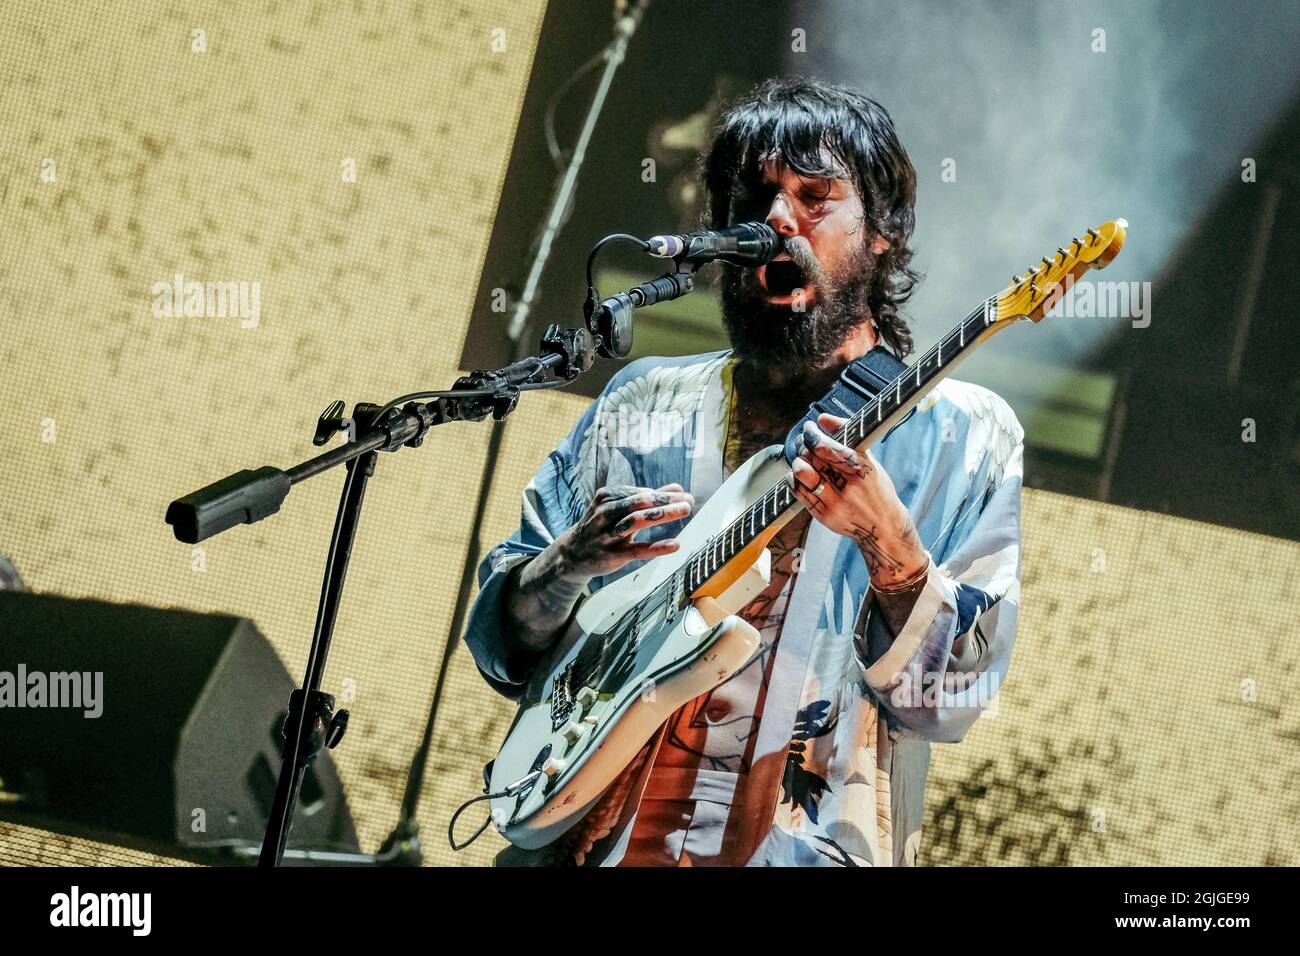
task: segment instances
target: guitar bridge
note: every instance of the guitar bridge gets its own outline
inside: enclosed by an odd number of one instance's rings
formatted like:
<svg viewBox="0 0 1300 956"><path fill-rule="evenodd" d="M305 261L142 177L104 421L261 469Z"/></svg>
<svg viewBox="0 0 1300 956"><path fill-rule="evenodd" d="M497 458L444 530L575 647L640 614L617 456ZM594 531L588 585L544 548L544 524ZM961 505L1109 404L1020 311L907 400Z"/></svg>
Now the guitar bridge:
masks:
<svg viewBox="0 0 1300 956"><path fill-rule="evenodd" d="M575 701L572 685L573 672L576 662L576 657L564 669L555 682L551 698L551 714L553 726L553 732L558 731L567 721L574 707Z"/></svg>

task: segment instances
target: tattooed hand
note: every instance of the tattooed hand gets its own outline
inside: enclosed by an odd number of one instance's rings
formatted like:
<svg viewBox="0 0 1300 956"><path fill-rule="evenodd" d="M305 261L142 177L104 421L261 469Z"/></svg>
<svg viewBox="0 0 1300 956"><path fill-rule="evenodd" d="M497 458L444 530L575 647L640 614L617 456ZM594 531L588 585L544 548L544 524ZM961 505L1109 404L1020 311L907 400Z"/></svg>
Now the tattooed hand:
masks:
<svg viewBox="0 0 1300 956"><path fill-rule="evenodd" d="M858 452L829 437L846 423L846 419L822 413L817 424L805 423L802 451L793 464L792 489L815 518L837 533L854 539L864 557L874 586L888 589L917 576L930 562L909 514L896 493L892 480L868 451Z"/></svg>
<svg viewBox="0 0 1300 956"><path fill-rule="evenodd" d="M638 532L653 526L681 519L689 515L694 504L694 497L674 483L655 489L626 486L603 487L597 491L584 516L555 540L559 561L568 577L582 577L584 585L591 577L613 572L631 562L674 552L680 547L673 538L644 544L633 540Z"/></svg>
<svg viewBox="0 0 1300 956"><path fill-rule="evenodd" d="M676 552L681 545L673 538L646 543L633 540L637 533L647 528L688 517L694 505L694 498L676 483L653 489L630 486L604 487L597 491L584 516L535 557L524 564L508 588L506 606L520 643L534 651L548 648L559 635L588 582L595 576L609 574L634 561Z"/></svg>

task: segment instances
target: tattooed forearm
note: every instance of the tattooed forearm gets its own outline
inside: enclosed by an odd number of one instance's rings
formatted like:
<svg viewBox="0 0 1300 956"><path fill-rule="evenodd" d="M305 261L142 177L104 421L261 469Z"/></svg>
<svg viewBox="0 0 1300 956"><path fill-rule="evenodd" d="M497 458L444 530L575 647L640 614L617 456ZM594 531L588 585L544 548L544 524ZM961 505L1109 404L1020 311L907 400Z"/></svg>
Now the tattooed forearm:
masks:
<svg viewBox="0 0 1300 956"><path fill-rule="evenodd" d="M506 607L516 637L528 650L541 651L551 646L568 620L586 584L583 580L566 576L559 562L545 559L544 553L522 565L507 585Z"/></svg>
<svg viewBox="0 0 1300 956"><path fill-rule="evenodd" d="M919 559L928 562L928 556L920 541L913 524L909 521L891 540L888 546L882 545L874 527L862 535L854 534L864 554L875 590L875 601L891 632L896 636L901 632L926 583L927 575L923 573L900 590L877 590L881 588L891 588L915 575ZM871 550L864 544L864 540L869 542ZM877 557L873 566L872 554Z"/></svg>
<svg viewBox="0 0 1300 956"><path fill-rule="evenodd" d="M914 554L928 555L920 539L915 526L909 517L900 534L900 538L903 548Z"/></svg>
<svg viewBox="0 0 1300 956"><path fill-rule="evenodd" d="M888 549L883 545L875 527L867 528L855 523L849 529L850 535L856 542L866 562L870 576L874 582L882 576L896 576L903 570L904 565L893 549Z"/></svg>

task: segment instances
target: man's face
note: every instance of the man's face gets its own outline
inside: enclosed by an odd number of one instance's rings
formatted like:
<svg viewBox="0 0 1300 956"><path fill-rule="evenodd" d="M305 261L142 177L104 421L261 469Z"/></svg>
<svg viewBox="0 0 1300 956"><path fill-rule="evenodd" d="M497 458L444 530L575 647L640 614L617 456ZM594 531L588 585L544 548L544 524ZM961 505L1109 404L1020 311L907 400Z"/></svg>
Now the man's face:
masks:
<svg viewBox="0 0 1300 956"><path fill-rule="evenodd" d="M776 160L763 164L761 183L738 183L732 197L731 222L764 220L786 239L786 251L771 263L752 269L728 265L723 266L722 298L724 321L736 353L743 359L786 372L800 372L819 367L868 315L867 298L875 273L876 258L888 245L881 237L875 237L869 249L862 199L847 174L825 179L802 176Z"/></svg>

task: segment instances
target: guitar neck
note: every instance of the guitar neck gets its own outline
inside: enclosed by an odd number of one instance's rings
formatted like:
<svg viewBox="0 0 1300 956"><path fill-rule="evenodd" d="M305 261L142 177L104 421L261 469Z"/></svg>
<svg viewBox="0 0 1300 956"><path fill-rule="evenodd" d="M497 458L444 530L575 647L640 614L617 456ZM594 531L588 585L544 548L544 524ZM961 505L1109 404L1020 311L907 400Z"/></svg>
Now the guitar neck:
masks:
<svg viewBox="0 0 1300 956"><path fill-rule="evenodd" d="M843 444L859 449L871 444L903 417L979 343L1005 324L997 322L997 299L992 296L970 313L938 343L904 371L848 421L833 437ZM678 594L689 595L705 586L717 572L793 509L799 501L785 481L774 485L732 523L710 538L681 568Z"/></svg>

